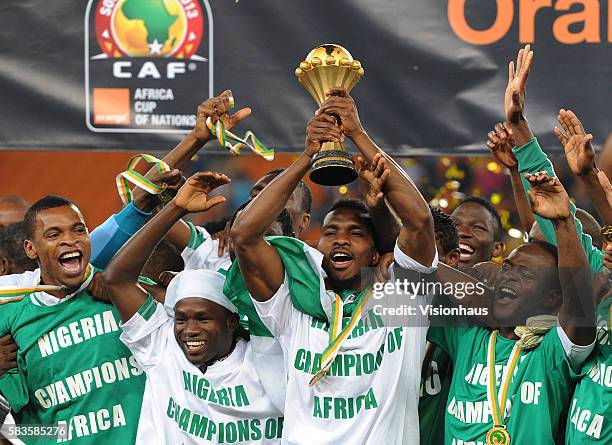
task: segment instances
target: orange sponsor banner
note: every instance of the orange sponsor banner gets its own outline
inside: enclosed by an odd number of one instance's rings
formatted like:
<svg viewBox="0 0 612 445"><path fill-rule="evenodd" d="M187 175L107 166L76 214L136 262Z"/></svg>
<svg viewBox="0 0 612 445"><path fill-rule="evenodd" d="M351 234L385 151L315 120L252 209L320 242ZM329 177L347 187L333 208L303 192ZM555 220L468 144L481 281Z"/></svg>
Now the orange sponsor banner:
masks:
<svg viewBox="0 0 612 445"><path fill-rule="evenodd" d="M94 123L104 125L130 125L130 92L129 88L94 88L93 93L93 107Z"/></svg>

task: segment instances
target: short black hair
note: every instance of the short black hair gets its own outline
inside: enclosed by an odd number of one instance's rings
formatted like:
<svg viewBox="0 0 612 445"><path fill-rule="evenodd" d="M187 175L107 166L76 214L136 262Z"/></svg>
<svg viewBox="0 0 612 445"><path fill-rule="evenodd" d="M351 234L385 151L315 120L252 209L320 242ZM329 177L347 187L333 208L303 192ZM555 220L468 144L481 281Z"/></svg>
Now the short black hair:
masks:
<svg viewBox="0 0 612 445"><path fill-rule="evenodd" d="M162 272L166 271L181 272L184 268L184 261L180 253L176 247L168 241L163 238L157 245L141 271L141 275L146 277L156 282L159 282L159 277Z"/></svg>
<svg viewBox="0 0 612 445"><path fill-rule="evenodd" d="M213 234L223 231L230 220L230 218L229 217L225 217L217 220L210 221L204 224L204 227L208 233L212 235Z"/></svg>
<svg viewBox="0 0 612 445"><path fill-rule="evenodd" d="M36 202L27 210L24 219L26 234L27 239L34 239L34 234L36 222L36 218L39 212L49 209L67 206L76 206L74 203L67 199L56 195L47 195Z"/></svg>
<svg viewBox="0 0 612 445"><path fill-rule="evenodd" d="M455 222L451 216L445 213L439 208L430 206L431 211L434 223L435 238L440 244L443 251L441 254L446 255L451 251L459 248L459 240L457 227Z"/></svg>
<svg viewBox="0 0 612 445"><path fill-rule="evenodd" d="M479 196L467 196L459 202L459 204L455 207L457 208L464 204L469 203L474 203L479 205L486 209L493 218L495 223L494 234L494 241L502 241L503 229L501 219L499 214L491 202L484 198Z"/></svg>
<svg viewBox="0 0 612 445"><path fill-rule="evenodd" d="M284 236L294 237L293 226L293 222L290 214L285 207L278 216L276 220L281 224L282 234ZM234 212L230 220L230 227L233 226L238 213L249 205L252 200L248 200L240 205Z"/></svg>
<svg viewBox="0 0 612 445"><path fill-rule="evenodd" d="M306 214L310 214L312 207L312 193L310 189L306 183L302 179L298 185L297 189L301 191L300 210ZM271 176L273 179L286 170L285 168L275 168L266 173L261 177Z"/></svg>
<svg viewBox="0 0 612 445"><path fill-rule="evenodd" d="M276 220L281 224L282 236L296 237L293 231L293 224L292 220L291 215L288 210L284 208L279 215Z"/></svg>
<svg viewBox="0 0 612 445"><path fill-rule="evenodd" d="M545 241L539 240L534 240L529 242L525 244L535 244L547 253L554 258L556 266L556 272L553 285L553 288L563 291L562 290L560 279L558 265L559 258L558 255L558 250L556 246Z"/></svg>
<svg viewBox="0 0 612 445"><path fill-rule="evenodd" d="M549 255L553 256L556 262L558 263L558 251L556 246L545 241L539 240L533 240L526 243L529 244L534 244L538 246L542 249L546 251Z"/></svg>
<svg viewBox="0 0 612 445"><path fill-rule="evenodd" d="M24 271L34 271L38 266L37 261L34 260L27 257L24 248L24 241L26 238L26 229L25 222L21 221L21 222L14 223L0 229L0 258L3 257L9 259L18 268Z"/></svg>
<svg viewBox="0 0 612 445"><path fill-rule="evenodd" d="M602 228L594 216L585 210L577 207L575 217L581 222L583 229L584 233L590 235L592 239L592 245L598 249L602 247L603 242L601 236L601 230Z"/></svg>
<svg viewBox="0 0 612 445"><path fill-rule="evenodd" d="M327 212L326 215L336 210L345 208L350 209L355 211L362 216L364 216L368 230L374 235L375 233L375 229L373 219L370 212L368 208L362 201L354 199L341 199L333 204Z"/></svg>

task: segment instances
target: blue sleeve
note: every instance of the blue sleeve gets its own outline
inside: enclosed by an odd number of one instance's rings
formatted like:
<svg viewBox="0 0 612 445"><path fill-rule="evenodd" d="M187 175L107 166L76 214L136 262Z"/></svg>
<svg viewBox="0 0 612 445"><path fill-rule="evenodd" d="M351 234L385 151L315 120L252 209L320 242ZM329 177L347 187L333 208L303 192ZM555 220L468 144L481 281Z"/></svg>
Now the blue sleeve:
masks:
<svg viewBox="0 0 612 445"><path fill-rule="evenodd" d="M95 267L102 269L107 265L115 254L127 241L134 234L143 226L151 215L151 213L141 211L131 202L118 213L111 216L101 225L94 229L90 236L92 249L91 262Z"/></svg>
<svg viewBox="0 0 612 445"><path fill-rule="evenodd" d="M540 171L545 171L551 175L555 175L553 165L541 148L536 138L522 146L513 148L513 151L517 159L519 171L524 190L528 200L529 200L528 190L532 187L524 176L525 173L536 173ZM584 232L580 221L575 217L576 209L575 205L570 202L570 208L571 212L574 216L574 220L580 240L588 260L592 272L598 272L602 270L603 264L603 253L592 245L592 240L590 236ZM546 241L556 246L557 243L553 225L551 221L534 214L534 217L546 239Z"/></svg>

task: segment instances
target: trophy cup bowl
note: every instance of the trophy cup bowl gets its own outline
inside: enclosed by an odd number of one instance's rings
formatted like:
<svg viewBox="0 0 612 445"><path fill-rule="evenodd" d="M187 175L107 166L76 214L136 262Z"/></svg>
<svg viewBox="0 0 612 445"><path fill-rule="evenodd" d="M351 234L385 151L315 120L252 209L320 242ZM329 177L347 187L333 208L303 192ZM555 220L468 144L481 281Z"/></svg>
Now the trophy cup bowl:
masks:
<svg viewBox="0 0 612 445"><path fill-rule="evenodd" d="M295 71L296 76L301 84L311 95L319 106L326 98L325 92L332 87L344 87L348 93L358 82L365 72L359 61L353 59L350 53L344 47L334 44L324 44L313 49ZM335 186L347 184L355 180L358 177L353 159L341 143L323 142L320 150L313 158L311 166L310 179L315 183L328 186Z"/></svg>

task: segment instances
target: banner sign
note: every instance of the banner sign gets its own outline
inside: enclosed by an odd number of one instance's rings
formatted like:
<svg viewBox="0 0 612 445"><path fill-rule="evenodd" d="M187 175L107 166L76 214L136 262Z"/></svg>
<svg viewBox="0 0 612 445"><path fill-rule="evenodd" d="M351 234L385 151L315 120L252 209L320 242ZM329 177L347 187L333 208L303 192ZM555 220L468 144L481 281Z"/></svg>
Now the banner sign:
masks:
<svg viewBox="0 0 612 445"><path fill-rule="evenodd" d="M194 125L197 106L207 98L231 88L238 108L249 105L254 113L243 124L278 152L302 150L307 121L313 116L316 106L293 74L312 48L324 43L340 44L361 62L365 74L352 92L364 127L380 146L397 155L486 154L485 141L494 124L503 120L503 96L507 80L507 65L523 44L531 42L536 53L527 88L527 118L546 151L562 151L553 134L558 109L569 108L576 112L599 148L612 128L609 112L612 93L612 1L580 0L447 0L306 1L289 0L97 0L67 1L20 0L4 6L0 59L0 149L170 150Z"/></svg>

